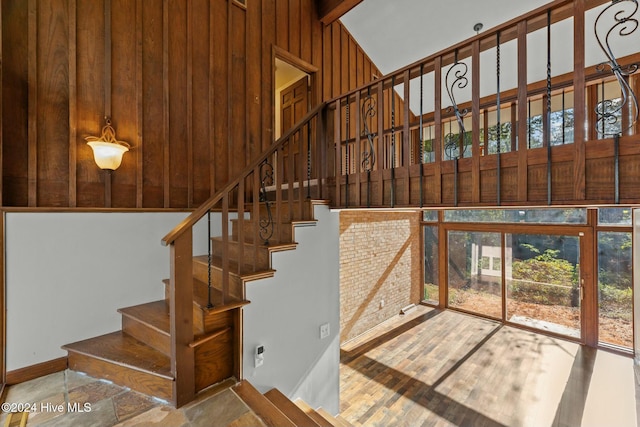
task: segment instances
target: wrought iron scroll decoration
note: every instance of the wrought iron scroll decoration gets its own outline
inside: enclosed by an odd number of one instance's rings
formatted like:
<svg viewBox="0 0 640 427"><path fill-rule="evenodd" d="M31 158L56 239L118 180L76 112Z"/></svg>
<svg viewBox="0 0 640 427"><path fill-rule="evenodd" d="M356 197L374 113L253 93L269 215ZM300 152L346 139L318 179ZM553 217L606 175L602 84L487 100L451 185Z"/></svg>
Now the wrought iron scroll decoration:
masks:
<svg viewBox="0 0 640 427"><path fill-rule="evenodd" d="M637 30L639 25L638 19L634 17L639 8L638 0L614 0L599 13L594 24L594 31L597 42L608 60L596 66L596 70L601 73L606 72L607 65L619 84L621 92L621 102L616 106L613 100L603 100L597 104L595 111L597 118L595 129L598 134L605 136L619 135L634 126L638 119L638 99L626 78L637 71L640 65L636 63L625 65L620 65L614 53L610 43L610 37L616 33L621 37L629 36ZM620 125L620 131L610 132L606 125L615 125L618 121L618 115L624 112L625 106L633 105L634 112L628 126L624 129ZM599 22L611 9L621 7L623 8L615 12L613 16L615 23L605 31L604 25Z"/></svg>
<svg viewBox="0 0 640 427"><path fill-rule="evenodd" d="M265 245L269 245L269 239L273 236L274 230L274 225L273 216L271 208L271 201L268 200L267 195L267 186L272 186L274 183L274 169L272 164L265 160L260 166L260 184L259 201L265 203L266 217L261 216L259 220L259 231L261 239L263 240Z"/></svg>
<svg viewBox="0 0 640 427"><path fill-rule="evenodd" d="M361 165L363 170L368 172L373 170L376 161L374 147L374 139L375 133L370 131L369 123L376 115L376 102L370 93L370 88L367 94L363 99L361 108L363 124L364 129L362 134L367 140L367 146L364 152L362 152L362 158Z"/></svg>
<svg viewBox="0 0 640 427"><path fill-rule="evenodd" d="M469 82L466 76L468 72L468 67L466 63L458 61L457 52L456 50L454 63L447 72L445 78L447 93L452 105L446 109L447 113L453 112L456 118L459 128L459 134L457 135L450 133L445 136L445 151L449 159L456 159L463 158L466 150L466 146L464 142L465 130L463 119L469 112L467 108L460 110L456 101L454 93L454 89L465 89Z"/></svg>

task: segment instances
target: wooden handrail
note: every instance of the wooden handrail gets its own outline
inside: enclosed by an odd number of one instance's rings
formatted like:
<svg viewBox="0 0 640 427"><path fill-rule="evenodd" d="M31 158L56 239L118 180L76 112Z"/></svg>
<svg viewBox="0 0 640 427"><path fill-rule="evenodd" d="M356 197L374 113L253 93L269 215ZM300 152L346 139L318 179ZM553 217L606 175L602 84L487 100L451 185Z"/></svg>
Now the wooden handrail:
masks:
<svg viewBox="0 0 640 427"><path fill-rule="evenodd" d="M275 152L287 141L323 109L326 103L320 103L309 112L297 123L292 128L287 131L256 159L251 163L232 181L201 205L192 213L182 221L162 239L161 243L165 246L170 245L188 229L192 228L199 220L219 202L222 200L223 196L231 191L243 180L252 173L254 169Z"/></svg>

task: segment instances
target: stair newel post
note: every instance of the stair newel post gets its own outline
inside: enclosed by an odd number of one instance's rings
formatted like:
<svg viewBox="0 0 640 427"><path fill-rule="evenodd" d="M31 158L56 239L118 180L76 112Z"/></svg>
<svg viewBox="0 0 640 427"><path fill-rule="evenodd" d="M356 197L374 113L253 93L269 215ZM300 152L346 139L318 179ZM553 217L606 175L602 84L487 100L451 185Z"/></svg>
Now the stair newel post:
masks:
<svg viewBox="0 0 640 427"><path fill-rule="evenodd" d="M171 252L170 297L169 301L170 315L171 355L171 370L175 379L173 383L173 402L175 406L179 407L193 400L195 395L194 356L194 350L190 345L194 339L193 330L193 248L192 230L190 227L171 244Z"/></svg>
<svg viewBox="0 0 640 427"><path fill-rule="evenodd" d="M224 305L228 296L229 290L229 283L230 279L229 275L230 271L229 264L229 232L228 228L229 216L229 192L224 194L222 201L222 297L221 304Z"/></svg>
<svg viewBox="0 0 640 427"><path fill-rule="evenodd" d="M212 258L211 221L211 211L210 208L207 212L207 226L208 234L207 232L208 250L208 300L207 308L213 308L212 297L212 275L211 277Z"/></svg>
<svg viewBox="0 0 640 427"><path fill-rule="evenodd" d="M238 184L237 205L237 219L238 231L237 235L238 249L238 259L237 272L240 277L242 274L242 267L244 264L244 247L245 241L244 234L245 200L245 180L243 177Z"/></svg>

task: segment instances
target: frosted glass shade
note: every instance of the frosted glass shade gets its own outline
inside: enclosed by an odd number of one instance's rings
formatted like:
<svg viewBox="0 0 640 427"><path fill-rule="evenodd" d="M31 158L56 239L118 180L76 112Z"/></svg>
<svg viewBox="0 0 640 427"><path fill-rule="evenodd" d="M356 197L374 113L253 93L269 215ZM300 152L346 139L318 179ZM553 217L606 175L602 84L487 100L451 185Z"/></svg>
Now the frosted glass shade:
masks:
<svg viewBox="0 0 640 427"><path fill-rule="evenodd" d="M101 169L116 170L120 165L122 160L123 154L129 150L129 148L120 144L102 141L93 141L86 143L92 148L95 162Z"/></svg>

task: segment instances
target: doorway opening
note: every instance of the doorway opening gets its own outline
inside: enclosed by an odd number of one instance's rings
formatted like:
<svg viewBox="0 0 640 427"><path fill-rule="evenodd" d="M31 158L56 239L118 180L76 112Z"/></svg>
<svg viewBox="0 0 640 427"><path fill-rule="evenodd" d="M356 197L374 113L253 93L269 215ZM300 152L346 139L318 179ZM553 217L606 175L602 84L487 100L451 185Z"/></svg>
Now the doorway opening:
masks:
<svg viewBox="0 0 640 427"><path fill-rule="evenodd" d="M275 57L275 130L274 135L276 140L279 138L308 112L310 108L311 75L297 67L277 57Z"/></svg>

